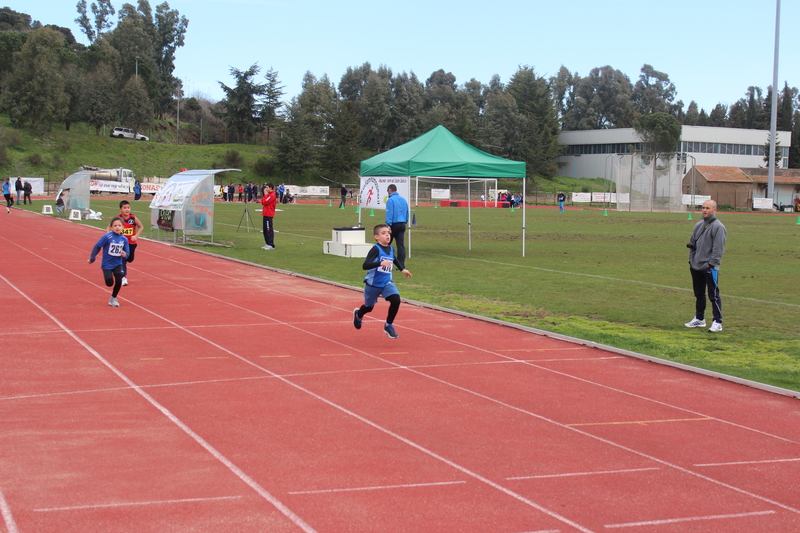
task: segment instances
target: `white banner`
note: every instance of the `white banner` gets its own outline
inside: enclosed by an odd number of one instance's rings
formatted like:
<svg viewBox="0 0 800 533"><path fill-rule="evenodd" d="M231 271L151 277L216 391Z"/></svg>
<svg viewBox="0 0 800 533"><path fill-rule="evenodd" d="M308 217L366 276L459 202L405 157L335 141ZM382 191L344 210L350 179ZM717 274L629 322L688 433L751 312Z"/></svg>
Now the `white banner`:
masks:
<svg viewBox="0 0 800 533"><path fill-rule="evenodd" d="M374 176L370 177L360 176L360 207L371 209L387 209L385 204L389 194L387 190L388 185L393 184L397 187L397 193L408 201L410 197L410 177Z"/></svg>
<svg viewBox="0 0 800 533"><path fill-rule="evenodd" d="M572 193L572 202L577 203L589 203L592 201L592 197L591 193Z"/></svg>
<svg viewBox="0 0 800 533"><path fill-rule="evenodd" d="M169 210L181 210L188 196L194 188L196 184L204 178L177 182L169 182L158 191L151 202L150 209Z"/></svg>
<svg viewBox="0 0 800 533"><path fill-rule="evenodd" d="M142 194L157 194L163 186L163 184L157 183L144 182L140 184Z"/></svg>
<svg viewBox="0 0 800 533"><path fill-rule="evenodd" d="M431 188L431 198L434 200L450 200L450 189L435 189Z"/></svg>
<svg viewBox="0 0 800 533"><path fill-rule="evenodd" d="M328 196L330 188L329 186L307 186L285 185L285 189L290 191L293 196Z"/></svg>
<svg viewBox="0 0 800 533"><path fill-rule="evenodd" d="M90 180L90 191L125 193L129 193L131 190L130 184L126 182L122 182L99 180Z"/></svg>
<svg viewBox="0 0 800 533"><path fill-rule="evenodd" d="M773 209L773 200L770 198L753 198L753 209Z"/></svg>
<svg viewBox="0 0 800 533"><path fill-rule="evenodd" d="M708 200L712 200L710 196L693 195L683 194L682 197L682 205L692 205L692 199L694 199L694 205L702 205L702 203Z"/></svg>
<svg viewBox="0 0 800 533"><path fill-rule="evenodd" d="M32 195L42 195L45 193L44 186L44 178L30 177L21 177L23 183L27 181L31 184L31 191ZM12 185L16 180L12 177Z"/></svg>

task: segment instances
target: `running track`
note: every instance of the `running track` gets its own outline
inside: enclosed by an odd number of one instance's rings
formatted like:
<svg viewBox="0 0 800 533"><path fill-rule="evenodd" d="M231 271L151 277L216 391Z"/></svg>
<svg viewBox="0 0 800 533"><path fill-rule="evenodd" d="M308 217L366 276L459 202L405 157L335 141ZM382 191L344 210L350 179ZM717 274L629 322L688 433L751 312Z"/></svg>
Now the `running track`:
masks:
<svg viewBox="0 0 800 533"><path fill-rule="evenodd" d="M98 264L87 265L89 250L102 233L87 226L16 210L0 219L0 299L4 323L0 361L0 530L11 533L128 532L503 532L797 532L800 525L800 400L527 331L412 304L402 305L396 325L401 338L392 341L380 331L387 304L381 302L359 332L351 326L351 311L361 301L359 291L148 241L140 246L118 309L110 308ZM356 285L361 266L352 260Z"/></svg>

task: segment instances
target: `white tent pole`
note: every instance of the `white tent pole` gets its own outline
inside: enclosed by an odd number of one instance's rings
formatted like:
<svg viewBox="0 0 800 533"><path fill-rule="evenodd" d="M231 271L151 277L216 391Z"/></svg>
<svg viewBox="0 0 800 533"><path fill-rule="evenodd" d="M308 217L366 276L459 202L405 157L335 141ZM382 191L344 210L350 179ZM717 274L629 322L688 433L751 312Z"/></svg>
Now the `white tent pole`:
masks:
<svg viewBox="0 0 800 533"><path fill-rule="evenodd" d="M407 259L412 257L411 247L412 239L412 228L411 207L410 202L408 202L407 225L408 242L407 249ZM416 177L417 188L418 186L418 177ZM410 180L414 178L409 177Z"/></svg>
<svg viewBox="0 0 800 533"><path fill-rule="evenodd" d="M471 250L471 210L470 185L471 181L468 176L468 191L467 195L468 213L468 230L469 250Z"/></svg>
<svg viewBox="0 0 800 533"><path fill-rule="evenodd" d="M363 177L359 175L359 191L357 197L357 205L359 206L358 211L358 226L362 228L362 210L360 204L360 194L363 187Z"/></svg>
<svg viewBox="0 0 800 533"><path fill-rule="evenodd" d="M521 204L522 212L522 257L525 257L525 251L526 229L526 211L525 207L526 199L526 179L527 178L523 177L523 191Z"/></svg>

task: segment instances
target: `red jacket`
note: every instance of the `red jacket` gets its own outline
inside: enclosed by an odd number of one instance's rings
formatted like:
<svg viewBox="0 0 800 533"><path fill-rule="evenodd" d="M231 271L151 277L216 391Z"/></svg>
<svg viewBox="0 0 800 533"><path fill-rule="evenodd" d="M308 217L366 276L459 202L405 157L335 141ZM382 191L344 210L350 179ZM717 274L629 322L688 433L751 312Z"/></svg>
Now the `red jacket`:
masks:
<svg viewBox="0 0 800 533"><path fill-rule="evenodd" d="M271 191L263 196L260 202L263 205L262 214L264 216L274 217L276 208L277 198L275 192Z"/></svg>

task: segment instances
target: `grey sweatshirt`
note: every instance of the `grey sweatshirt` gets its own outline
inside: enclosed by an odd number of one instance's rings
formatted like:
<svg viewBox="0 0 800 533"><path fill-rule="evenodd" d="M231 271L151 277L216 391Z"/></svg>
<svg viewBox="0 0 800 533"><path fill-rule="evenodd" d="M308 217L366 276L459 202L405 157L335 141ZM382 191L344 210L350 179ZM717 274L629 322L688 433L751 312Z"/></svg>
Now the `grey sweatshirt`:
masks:
<svg viewBox="0 0 800 533"><path fill-rule="evenodd" d="M724 248L726 240L726 227L712 215L709 219L704 219L698 222L694 227L689 243L694 245L693 249L690 248L689 257L689 262L692 269L696 270L719 269L724 252Z"/></svg>

